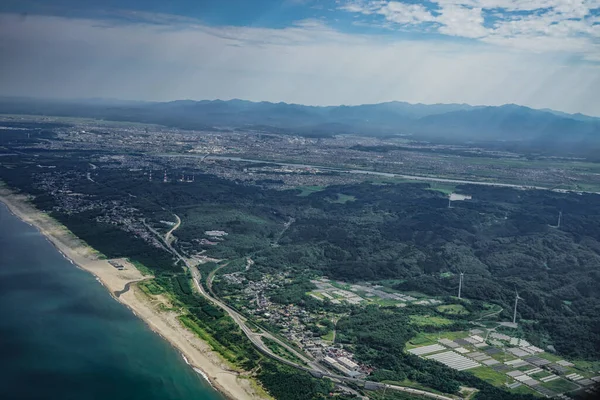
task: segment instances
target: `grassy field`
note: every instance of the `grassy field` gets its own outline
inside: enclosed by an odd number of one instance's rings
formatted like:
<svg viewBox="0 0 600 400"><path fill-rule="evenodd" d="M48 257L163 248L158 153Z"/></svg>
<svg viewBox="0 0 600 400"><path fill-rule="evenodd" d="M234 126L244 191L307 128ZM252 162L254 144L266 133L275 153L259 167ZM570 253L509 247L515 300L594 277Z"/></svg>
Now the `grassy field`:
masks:
<svg viewBox="0 0 600 400"><path fill-rule="evenodd" d="M333 286L337 288L350 291L352 285L344 283L340 283L333 281L328 282Z"/></svg>
<svg viewBox="0 0 600 400"><path fill-rule="evenodd" d="M553 374L545 370L544 370L540 372L535 374L530 374L531 377L538 379L548 376L552 375Z"/></svg>
<svg viewBox="0 0 600 400"><path fill-rule="evenodd" d="M571 360L567 359L574 364L574 367L567 367L567 374L572 373L577 373L587 378L595 376L600 375L600 361ZM554 362L556 362L564 359L563 357L553 354L545 352L538 355L540 357L548 360Z"/></svg>
<svg viewBox="0 0 600 400"><path fill-rule="evenodd" d="M487 319L493 320L497 319L498 315L502 311L502 307L496 304L487 303L485 304L486 310L482 311L476 315L473 316L473 318L481 318L482 321L489 320Z"/></svg>
<svg viewBox="0 0 600 400"><path fill-rule="evenodd" d="M165 292L164 288L156 284L157 283L153 280L147 280L149 281L142 282L138 284L138 287L147 294L152 295L157 295Z"/></svg>
<svg viewBox="0 0 600 400"><path fill-rule="evenodd" d="M505 388L508 392L515 394L533 395L537 397L544 398L546 397L542 395L538 392L532 389L525 385L522 385L518 387L513 389Z"/></svg>
<svg viewBox="0 0 600 400"><path fill-rule="evenodd" d="M443 326L450 325L453 323L451 320L441 317L425 315L411 315L410 318L413 324L420 326Z"/></svg>
<svg viewBox="0 0 600 400"><path fill-rule="evenodd" d="M558 393L565 393L575 389L579 386L562 378L550 382L542 383L541 386Z"/></svg>
<svg viewBox="0 0 600 400"><path fill-rule="evenodd" d="M309 196L310 194L324 190L324 186L301 186L296 188L302 191L298 195L298 196L303 197Z"/></svg>
<svg viewBox="0 0 600 400"><path fill-rule="evenodd" d="M431 184L430 182L430 187L428 190L438 191L444 194L449 195L454 192L455 192L456 188L455 184L439 182L432 182Z"/></svg>
<svg viewBox="0 0 600 400"><path fill-rule="evenodd" d="M409 349L437 343L438 338L446 338L452 340L463 338L469 336L468 332L464 331L442 331L433 333L419 332L417 335L407 342L406 349Z"/></svg>
<svg viewBox="0 0 600 400"><path fill-rule="evenodd" d="M322 299L326 298L320 293L316 292L307 292L307 295L312 295L318 297L318 298Z"/></svg>
<svg viewBox="0 0 600 400"><path fill-rule="evenodd" d="M381 382L383 383L387 383L388 384L402 386L409 387L417 389L425 390L432 393L440 394L444 394L443 392L430 388L420 384L420 383L407 379L400 381L389 381L385 380Z"/></svg>
<svg viewBox="0 0 600 400"><path fill-rule="evenodd" d="M334 330L330 331L325 335L321 336L322 339L331 342L333 342L334 336Z"/></svg>
<svg viewBox="0 0 600 400"><path fill-rule="evenodd" d="M468 312L462 305L458 304L450 304L446 305L441 305L435 308L439 311L446 314L453 315L465 315L469 314L469 310Z"/></svg>
<svg viewBox="0 0 600 400"><path fill-rule="evenodd" d="M227 360L233 364L237 361L237 355L232 351L223 346L208 333L195 322L190 318L186 316L180 316L179 319L186 327L192 331L199 337L204 341L210 345L213 350L217 352Z"/></svg>
<svg viewBox="0 0 600 400"><path fill-rule="evenodd" d="M492 368L482 366L480 367L474 368L467 371L481 379L495 386L501 387L508 381L512 381L512 378L510 378L504 373L493 370Z"/></svg>
<svg viewBox="0 0 600 400"><path fill-rule="evenodd" d="M272 351L279 356L289 360L300 364L305 365L305 363L297 357L290 351L273 340L270 339L263 336L262 340L265 345Z"/></svg>
<svg viewBox="0 0 600 400"><path fill-rule="evenodd" d="M498 353L491 355L492 358L496 360L501 362L510 361L515 359L518 358L509 353L504 354L506 353L500 352L502 353Z"/></svg>
<svg viewBox="0 0 600 400"><path fill-rule="evenodd" d="M576 369L581 370L590 371L594 371L598 373L595 375L600 375L600 361L591 361L577 360L573 360L575 361L570 361L575 364Z"/></svg>
<svg viewBox="0 0 600 400"><path fill-rule="evenodd" d="M142 275L147 276L152 275L152 273L150 269L143 264L139 262L131 260L132 259L127 259L130 263L136 267L142 274Z"/></svg>
<svg viewBox="0 0 600 400"><path fill-rule="evenodd" d="M544 359L554 362L558 361L563 360L563 358L559 356L546 352L542 353L537 355L537 356Z"/></svg>

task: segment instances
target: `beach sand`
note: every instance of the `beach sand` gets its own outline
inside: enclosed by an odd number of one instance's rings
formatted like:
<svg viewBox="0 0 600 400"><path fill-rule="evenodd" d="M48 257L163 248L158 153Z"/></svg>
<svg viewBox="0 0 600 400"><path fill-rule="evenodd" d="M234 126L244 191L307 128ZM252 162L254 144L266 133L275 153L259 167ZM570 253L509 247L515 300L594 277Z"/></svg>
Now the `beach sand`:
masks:
<svg viewBox="0 0 600 400"><path fill-rule="evenodd" d="M116 260L126 268L120 271L106 260L98 259L98 253L76 237L62 225L30 205L26 196L15 194L6 188L0 186L0 201L7 205L11 212L27 223L34 226L66 257L80 268L93 274L110 292L113 297L128 307L152 329L181 352L185 359L197 372L201 371L203 376L220 392L229 398L237 400L270 398L263 393L259 393L243 373L233 370L203 341L183 326L177 318L177 313L170 311L162 311L158 305L169 301L159 296L150 297L141 291L135 284L131 284L129 290L117 297L113 293L123 290L126 284L150 278L142 275L133 265L122 259Z"/></svg>

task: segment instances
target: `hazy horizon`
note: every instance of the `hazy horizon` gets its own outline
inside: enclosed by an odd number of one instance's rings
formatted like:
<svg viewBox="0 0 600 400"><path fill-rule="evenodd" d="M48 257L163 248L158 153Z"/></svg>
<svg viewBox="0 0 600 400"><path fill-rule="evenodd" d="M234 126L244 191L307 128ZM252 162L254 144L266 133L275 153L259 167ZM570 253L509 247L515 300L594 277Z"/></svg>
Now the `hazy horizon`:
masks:
<svg viewBox="0 0 600 400"><path fill-rule="evenodd" d="M513 103L535 108L600 116L600 3L596 0L582 0L577 2L514 0L435 0L430 2L350 0L258 0L249 4L240 0L163 2L134 0L78 2L74 0L34 1L8 1L0 6L0 48L5 56L0 61L0 95L33 97L138 99L142 101L171 101L181 99L242 99L312 105L373 104L391 101L431 104L463 103L494 106Z"/></svg>
<svg viewBox="0 0 600 400"><path fill-rule="evenodd" d="M571 112L548 108L538 108L516 103L490 104L449 103L435 103L409 102L401 100L391 100L382 102L374 103L336 104L325 104L321 105L315 104L306 104L280 101L252 100L240 98L213 98L209 99L205 98L192 99L188 98L175 99L159 101L149 100L143 100L124 98L86 97L77 98L73 97L65 98L38 97L32 96L6 96L0 95L0 98L17 98L38 101L53 101L60 102L81 101L93 103L94 102L103 102L151 104L175 102L182 101L200 102L207 101L220 101L224 102L233 101L238 101L256 103L284 104L311 107L349 107L395 103L400 103L414 105L430 106L455 104L473 107L491 107L516 106L529 108L539 111L563 113L571 115L581 115L594 118L600 118L600 114L596 115L577 112Z"/></svg>

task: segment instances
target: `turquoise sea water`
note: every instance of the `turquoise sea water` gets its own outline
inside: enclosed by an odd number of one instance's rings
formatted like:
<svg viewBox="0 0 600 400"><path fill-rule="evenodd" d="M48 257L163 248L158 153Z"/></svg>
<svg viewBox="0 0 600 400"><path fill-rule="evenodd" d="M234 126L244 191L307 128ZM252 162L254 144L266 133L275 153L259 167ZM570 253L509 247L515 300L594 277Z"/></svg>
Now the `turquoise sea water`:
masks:
<svg viewBox="0 0 600 400"><path fill-rule="evenodd" d="M178 351L154 333L128 309L114 300L92 275L75 267L58 252L37 230L12 215L4 205L0 202L0 399L54 399L159 400L182 399L223 400L222 396L216 391L185 363Z"/></svg>

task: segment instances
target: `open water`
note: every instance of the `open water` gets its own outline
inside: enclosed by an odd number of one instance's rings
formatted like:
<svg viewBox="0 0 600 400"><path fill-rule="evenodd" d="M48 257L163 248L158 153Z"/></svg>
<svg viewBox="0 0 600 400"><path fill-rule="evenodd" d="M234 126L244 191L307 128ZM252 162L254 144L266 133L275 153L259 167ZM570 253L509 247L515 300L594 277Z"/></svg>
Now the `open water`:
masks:
<svg viewBox="0 0 600 400"><path fill-rule="evenodd" d="M153 332L127 308L113 299L102 285L90 274L77 268L67 260L35 229L11 214L4 204L0 203L0 400L27 399L86 400L90 399L115 400L159 400L182 399L223 400L222 396L187 365L177 350Z"/></svg>

